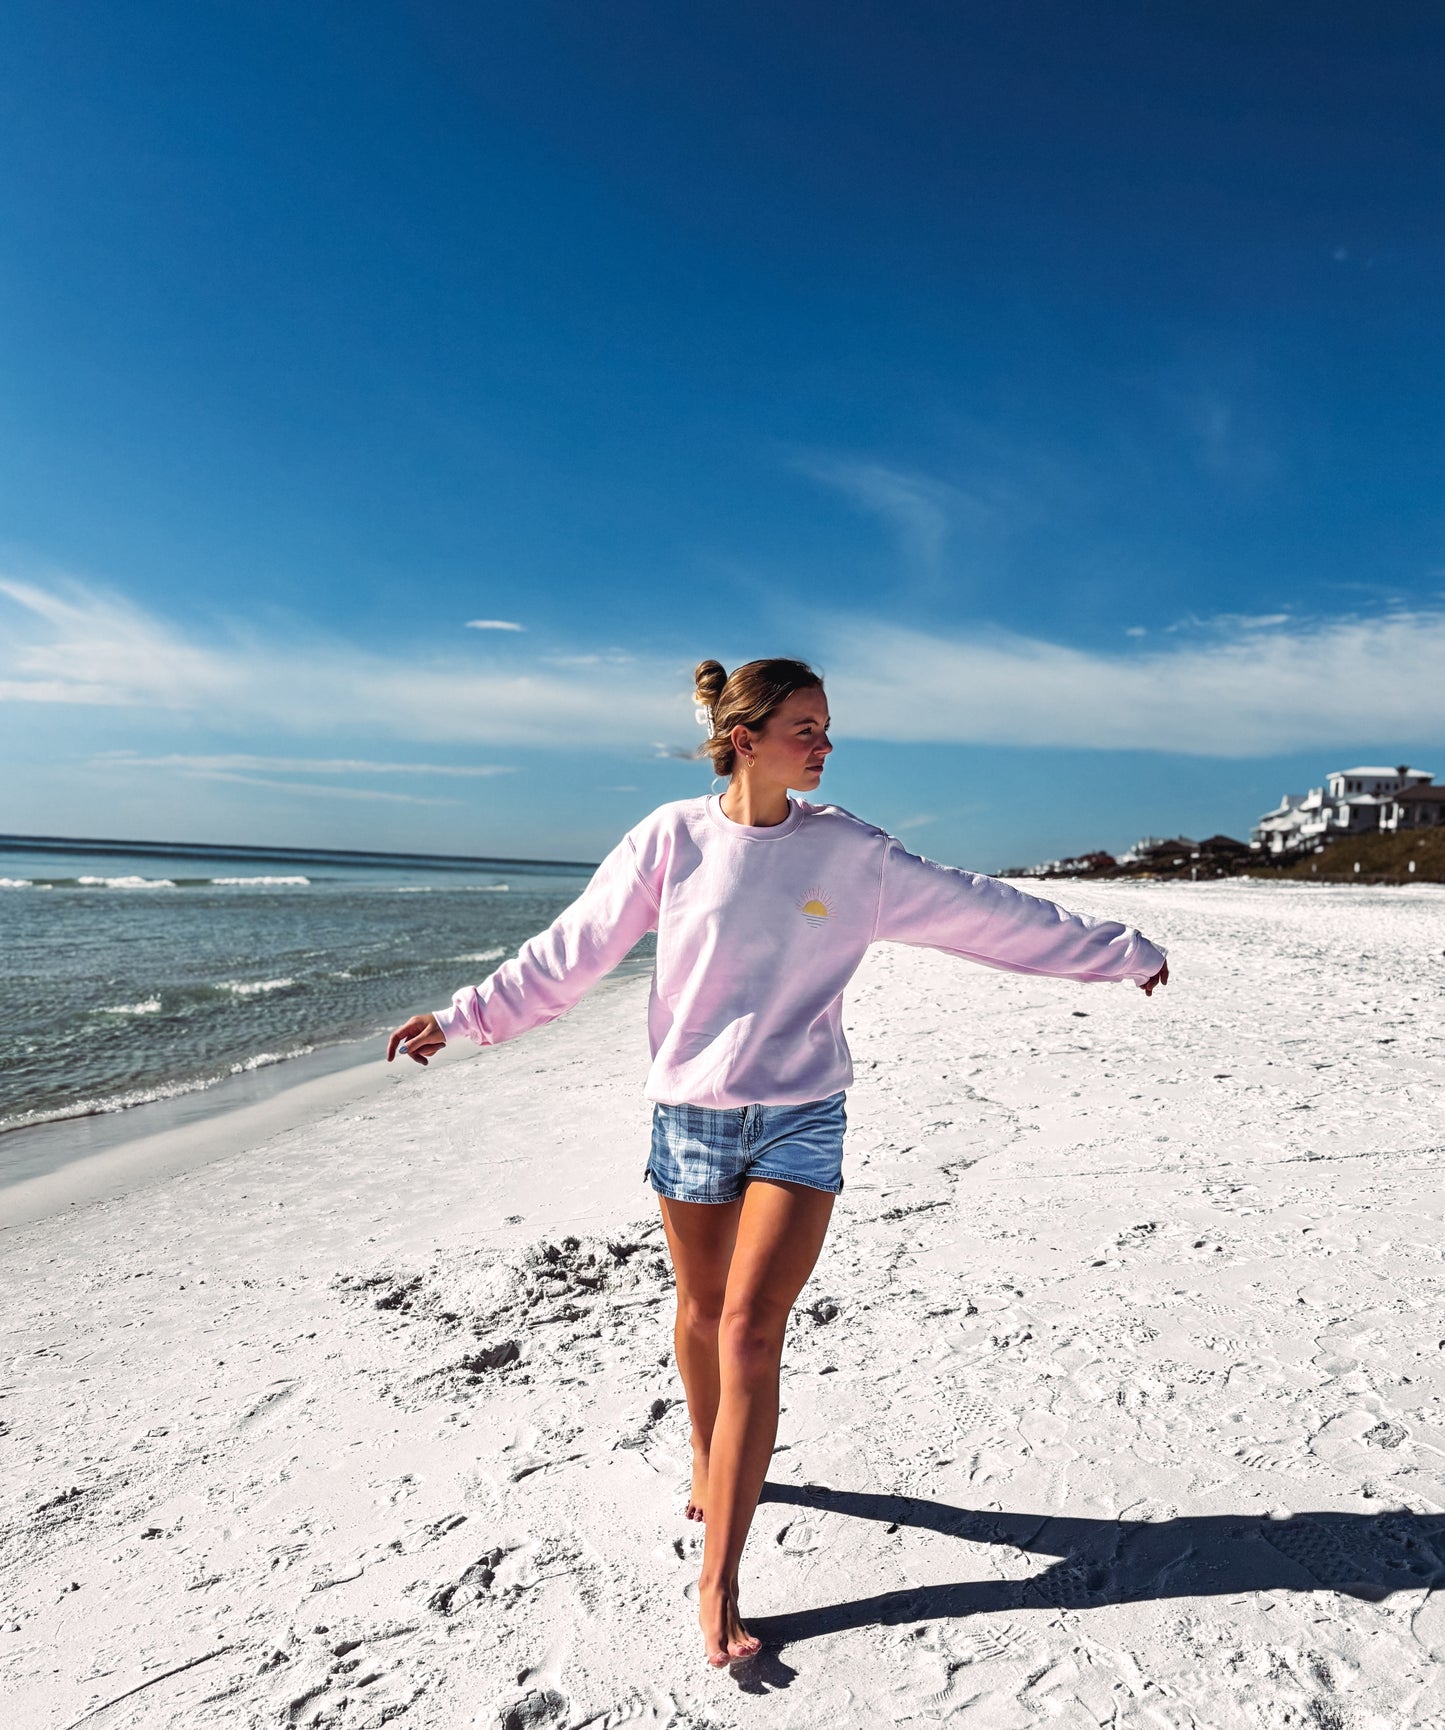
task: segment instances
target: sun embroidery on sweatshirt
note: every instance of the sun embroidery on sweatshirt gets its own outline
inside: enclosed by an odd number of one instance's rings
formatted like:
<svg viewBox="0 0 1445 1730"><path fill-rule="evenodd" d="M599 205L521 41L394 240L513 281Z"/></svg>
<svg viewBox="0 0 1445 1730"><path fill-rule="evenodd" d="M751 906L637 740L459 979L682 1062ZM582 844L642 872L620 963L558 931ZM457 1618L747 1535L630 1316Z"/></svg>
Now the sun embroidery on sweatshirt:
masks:
<svg viewBox="0 0 1445 1730"><path fill-rule="evenodd" d="M808 891L799 905L799 909L808 922L815 927L824 925L833 914L835 910L831 899L825 890L816 888Z"/></svg>

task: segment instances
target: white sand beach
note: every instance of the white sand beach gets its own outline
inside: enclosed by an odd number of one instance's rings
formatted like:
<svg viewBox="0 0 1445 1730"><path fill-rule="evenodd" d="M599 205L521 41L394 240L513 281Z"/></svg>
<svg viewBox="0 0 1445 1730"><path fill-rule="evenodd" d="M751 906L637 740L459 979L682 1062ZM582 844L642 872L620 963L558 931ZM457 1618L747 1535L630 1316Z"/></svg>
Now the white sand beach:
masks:
<svg viewBox="0 0 1445 1730"><path fill-rule="evenodd" d="M297 1124L274 1117L203 1165L134 1166L124 1193L86 1197L0 1233L5 1295L0 1691L12 1730L288 1725L442 1727L1028 1725L1388 1730L1445 1723L1445 1312L1443 1304L1445 893L1231 884L1062 884L1063 904L1129 920L1169 947L1173 982L1162 992L1027 979L895 946L872 950L848 1001L855 1064L843 1197L785 1348L780 1442L742 1567L742 1612L766 1643L758 1659L709 1672L692 1602L702 1532L684 1519L688 1421L671 1353L671 1288L646 1161L644 979L608 983L563 1020L513 1044L390 1079Z"/></svg>

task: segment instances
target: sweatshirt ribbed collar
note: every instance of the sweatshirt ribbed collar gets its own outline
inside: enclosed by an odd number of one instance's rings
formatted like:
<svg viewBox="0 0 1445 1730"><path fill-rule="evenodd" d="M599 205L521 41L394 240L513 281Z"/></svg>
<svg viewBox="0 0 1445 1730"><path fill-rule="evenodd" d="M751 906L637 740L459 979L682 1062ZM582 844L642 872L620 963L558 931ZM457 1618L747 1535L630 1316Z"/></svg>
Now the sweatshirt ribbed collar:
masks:
<svg viewBox="0 0 1445 1730"><path fill-rule="evenodd" d="M803 819L803 808L799 802L789 797L789 813L782 823L769 826L749 826L739 824L730 819L720 809L720 795L705 795L705 807L710 820L716 828L735 838L750 840L771 840L780 839L796 831Z"/></svg>

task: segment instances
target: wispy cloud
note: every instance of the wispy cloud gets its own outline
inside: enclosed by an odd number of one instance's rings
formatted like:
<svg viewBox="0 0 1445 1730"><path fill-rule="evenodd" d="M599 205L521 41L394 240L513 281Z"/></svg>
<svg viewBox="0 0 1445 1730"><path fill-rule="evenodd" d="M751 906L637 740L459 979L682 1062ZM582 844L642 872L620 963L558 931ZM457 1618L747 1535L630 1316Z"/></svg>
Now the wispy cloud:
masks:
<svg viewBox="0 0 1445 1730"><path fill-rule="evenodd" d="M869 459L845 458L816 452L795 454L791 464L797 471L841 494L851 505L881 519L887 525L917 573L932 579L941 573L946 544L955 527L966 520L975 525L990 512L978 498L945 481Z"/></svg>
<svg viewBox="0 0 1445 1730"><path fill-rule="evenodd" d="M622 651L607 651L566 654L558 653L541 654L538 659L545 664L560 666L586 666L631 664L637 658L633 654Z"/></svg>
<svg viewBox="0 0 1445 1730"><path fill-rule="evenodd" d="M1266 614L1201 621L1206 628L1132 641L1118 652L1072 646L990 627L922 633L871 617L800 621L795 636L825 668L840 735L887 741L1156 750L1229 757L1425 740L1445 734L1445 608L1304 619ZM269 640L235 634L205 643L121 600L72 585L62 593L4 579L0 591L13 604L0 610L0 700L185 713L215 734L263 728L313 747L323 739L375 739L380 728L405 745L444 742L482 748L537 746L571 751L632 749L685 757L695 741L688 660L655 655L553 671L540 662L379 653L333 638ZM293 758L226 754L188 758L187 772L214 775L492 773L496 766L448 766L306 752ZM371 795L344 787L334 797Z"/></svg>
<svg viewBox="0 0 1445 1730"><path fill-rule="evenodd" d="M0 590L21 612L0 637L0 700L122 706L145 700L165 702L164 693L173 694L181 707L200 702L208 691L219 704L241 696L246 680L234 656L197 646L127 602L75 584L41 586L0 577Z"/></svg>
<svg viewBox="0 0 1445 1730"><path fill-rule="evenodd" d="M110 751L98 754L93 760L99 766L116 767L173 768L194 773L221 772L246 772L348 774L402 774L449 777L487 777L515 773L514 767L505 765L452 765L339 758L296 758L234 754L206 755L177 753L147 756L128 751Z"/></svg>
<svg viewBox="0 0 1445 1730"><path fill-rule="evenodd" d="M519 623L511 621L491 619L478 619L466 621L466 629L512 632L523 632L526 628Z"/></svg>
<svg viewBox="0 0 1445 1730"><path fill-rule="evenodd" d="M110 593L73 583L39 585L0 577L0 592L12 605L0 608L0 701L182 711L222 732L263 728L309 741L387 732L404 741L493 747L566 745L574 749L613 747L620 737L646 740L688 729L692 709L685 674L668 662L643 668L605 661L583 675L474 654L381 653L332 636L293 634L283 639L235 630L206 642Z"/></svg>
<svg viewBox="0 0 1445 1730"><path fill-rule="evenodd" d="M1221 635L1267 629L1288 624L1292 616L1284 611L1265 614L1222 613L1203 616L1192 613L1162 628L1168 633L1194 632Z"/></svg>
<svg viewBox="0 0 1445 1730"><path fill-rule="evenodd" d="M877 621L854 620L833 635L829 677L830 699L846 730L885 740L1174 751L1205 756L1246 757L1394 739L1416 741L1445 733L1445 612L1437 610L1221 630L1200 641L1176 638L1161 648L1116 654L1076 648L985 627L967 636L924 634Z"/></svg>
<svg viewBox="0 0 1445 1730"><path fill-rule="evenodd" d="M259 787L285 793L360 801L379 802L420 806L456 806L460 800L360 788L291 781L214 769L182 770L189 778Z"/></svg>

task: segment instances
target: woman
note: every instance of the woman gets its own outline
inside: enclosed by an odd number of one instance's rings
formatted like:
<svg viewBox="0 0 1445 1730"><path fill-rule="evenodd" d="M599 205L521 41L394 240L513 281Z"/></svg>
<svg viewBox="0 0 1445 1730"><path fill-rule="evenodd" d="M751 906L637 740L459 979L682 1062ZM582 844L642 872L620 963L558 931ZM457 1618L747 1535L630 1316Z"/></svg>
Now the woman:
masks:
<svg viewBox="0 0 1445 1730"><path fill-rule="evenodd" d="M709 1662L716 1667L759 1650L738 1614L738 1565L776 1438L781 1350L789 1314L818 1257L841 1179L845 1092L853 1073L841 1023L843 990L875 939L934 947L996 968L1085 980L1134 980L1148 993L1169 978L1163 951L1124 925L1077 916L996 880L919 858L883 831L839 808L789 797L816 789L832 748L823 683L806 663L772 658L748 663L727 676L717 661L701 662L694 675L707 756L728 784L724 793L665 804L631 830L604 860L581 897L478 987L458 991L449 1009L414 1017L390 1034L388 1061L400 1050L422 1063L453 1038L494 1045L561 1015L653 928L659 934L648 1021L653 1061L644 1093L655 1103L649 1166L676 1275L675 1349L691 1418L694 1463L687 1517L706 1521L698 1610Z"/></svg>

